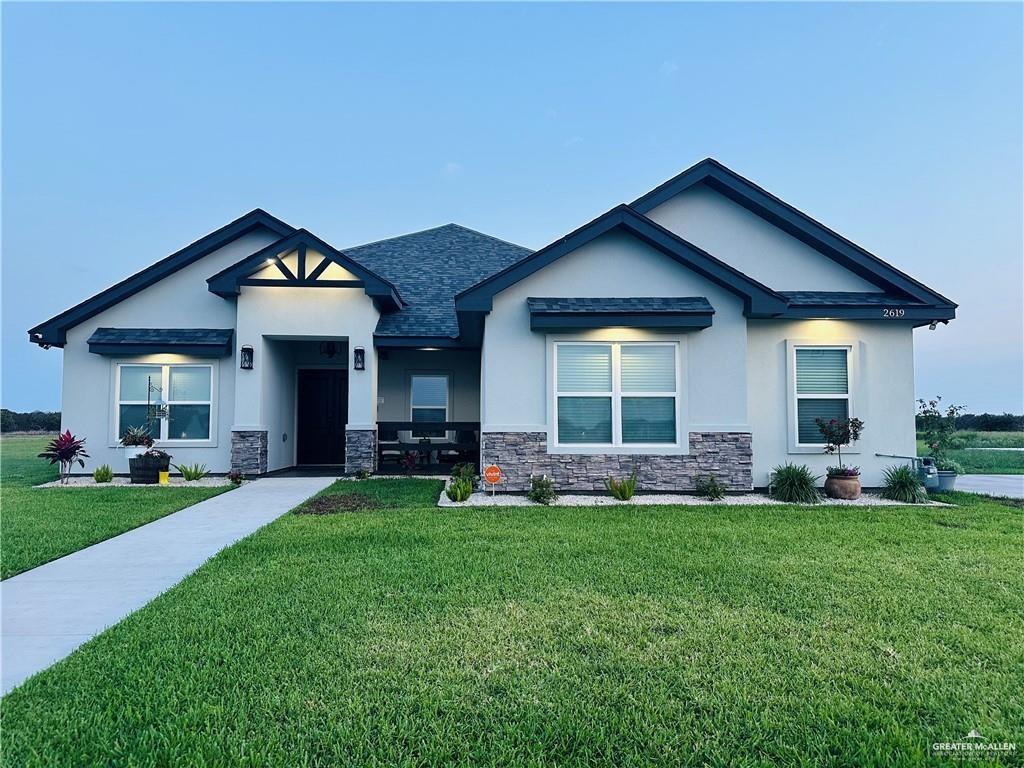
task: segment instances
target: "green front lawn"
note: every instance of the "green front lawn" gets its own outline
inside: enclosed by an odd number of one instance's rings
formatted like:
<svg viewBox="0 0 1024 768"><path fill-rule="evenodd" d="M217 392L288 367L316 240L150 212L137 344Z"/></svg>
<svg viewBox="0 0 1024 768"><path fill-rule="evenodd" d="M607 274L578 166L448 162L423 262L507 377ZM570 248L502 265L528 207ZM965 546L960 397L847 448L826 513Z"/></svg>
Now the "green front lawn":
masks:
<svg viewBox="0 0 1024 768"><path fill-rule="evenodd" d="M966 474L1024 474L1024 451L1016 450L980 450L976 448L1007 447L1021 447L1020 433L957 433L980 436L975 440L960 440L958 444L972 446L950 450L947 456L962 465ZM918 456L928 456L932 454L923 441L918 439L917 444Z"/></svg>
<svg viewBox="0 0 1024 768"><path fill-rule="evenodd" d="M0 578L6 578L111 537L201 501L225 490L221 488L181 488L37 489L30 486L57 479L57 469L37 457L50 438L33 436L3 436L0 440L0 541Z"/></svg>
<svg viewBox="0 0 1024 768"><path fill-rule="evenodd" d="M973 728L995 742L1024 740L1024 575L1021 568L1022 511L962 494L959 508L739 507L436 509L437 481L376 480L335 485L333 492L359 490L386 507L324 516L287 515L214 558L177 587L2 700L3 765L615 765L898 765L925 762L932 742L958 740Z"/></svg>

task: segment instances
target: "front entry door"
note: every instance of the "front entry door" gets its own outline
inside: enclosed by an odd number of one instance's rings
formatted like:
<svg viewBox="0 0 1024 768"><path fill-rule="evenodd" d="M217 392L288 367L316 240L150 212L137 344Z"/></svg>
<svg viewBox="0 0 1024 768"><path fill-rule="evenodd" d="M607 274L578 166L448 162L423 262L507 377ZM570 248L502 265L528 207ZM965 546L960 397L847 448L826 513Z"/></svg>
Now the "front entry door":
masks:
<svg viewBox="0 0 1024 768"><path fill-rule="evenodd" d="M344 465L345 435L345 426L347 422L347 371L338 369L299 369L298 374L297 399L297 463L301 465Z"/></svg>

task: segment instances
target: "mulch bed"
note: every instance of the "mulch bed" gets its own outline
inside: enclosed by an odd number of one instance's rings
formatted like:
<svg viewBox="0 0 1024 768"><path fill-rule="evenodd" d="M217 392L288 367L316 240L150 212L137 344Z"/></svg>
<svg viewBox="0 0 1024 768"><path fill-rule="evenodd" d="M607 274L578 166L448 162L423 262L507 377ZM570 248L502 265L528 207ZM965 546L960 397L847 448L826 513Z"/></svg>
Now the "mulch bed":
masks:
<svg viewBox="0 0 1024 768"><path fill-rule="evenodd" d="M312 499L295 510L295 514L312 515L325 515L379 509L383 506L379 501L363 493L355 492L354 493L336 494L320 496Z"/></svg>

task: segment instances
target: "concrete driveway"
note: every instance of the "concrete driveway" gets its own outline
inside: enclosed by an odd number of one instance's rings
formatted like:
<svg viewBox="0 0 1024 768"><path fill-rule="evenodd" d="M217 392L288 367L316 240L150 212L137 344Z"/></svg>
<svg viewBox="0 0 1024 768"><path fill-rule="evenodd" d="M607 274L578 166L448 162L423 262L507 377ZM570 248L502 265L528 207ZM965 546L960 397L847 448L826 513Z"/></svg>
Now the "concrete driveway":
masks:
<svg viewBox="0 0 1024 768"><path fill-rule="evenodd" d="M220 550L244 538L334 482L333 477L308 478L267 478L253 482L16 576L0 582L0 606L2 621L0 683L3 695L32 675L59 661L95 635L126 617L183 579Z"/></svg>
<svg viewBox="0 0 1024 768"><path fill-rule="evenodd" d="M1018 498L1024 498L1024 475L960 475L956 481L956 490L999 496Z"/></svg>

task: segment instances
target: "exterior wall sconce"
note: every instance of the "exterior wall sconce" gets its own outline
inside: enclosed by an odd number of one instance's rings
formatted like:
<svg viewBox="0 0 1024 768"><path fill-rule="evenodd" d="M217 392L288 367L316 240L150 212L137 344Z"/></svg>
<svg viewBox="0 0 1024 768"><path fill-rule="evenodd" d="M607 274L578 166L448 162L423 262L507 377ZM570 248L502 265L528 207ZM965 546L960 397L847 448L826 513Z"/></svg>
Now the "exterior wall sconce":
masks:
<svg viewBox="0 0 1024 768"><path fill-rule="evenodd" d="M240 353L240 368L243 370L252 370L254 366L254 351L252 346L242 346Z"/></svg>
<svg viewBox="0 0 1024 768"><path fill-rule="evenodd" d="M356 347L354 350L354 369L360 371L365 370L365 350L361 347Z"/></svg>

